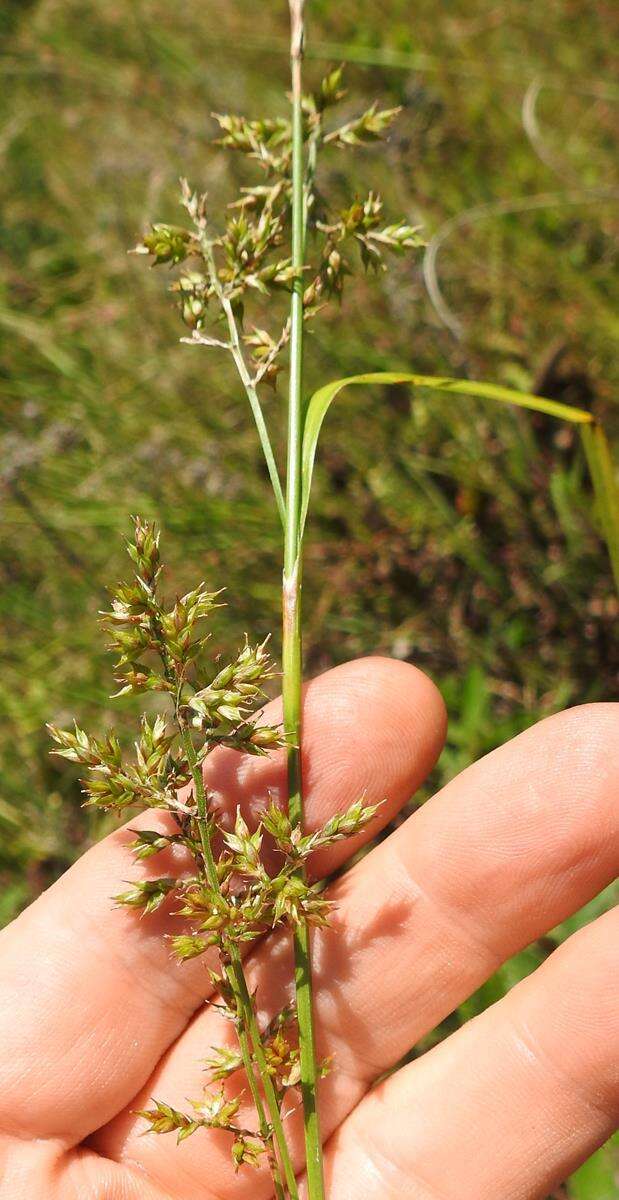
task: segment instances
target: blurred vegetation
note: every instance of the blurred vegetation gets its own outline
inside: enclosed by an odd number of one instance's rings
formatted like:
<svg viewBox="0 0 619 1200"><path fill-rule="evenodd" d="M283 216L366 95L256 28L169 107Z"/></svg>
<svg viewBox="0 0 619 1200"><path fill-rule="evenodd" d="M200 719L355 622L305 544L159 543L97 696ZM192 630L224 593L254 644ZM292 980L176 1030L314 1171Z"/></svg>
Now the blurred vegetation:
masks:
<svg viewBox="0 0 619 1200"><path fill-rule="evenodd" d="M211 353L178 344L183 329L155 276L126 254L151 219L177 219L177 177L183 173L223 208L245 166L209 147L212 110L277 113L287 84L285 5L237 3L170 6L159 0L5 0L0 9L2 39L0 292L3 534L0 554L3 666L1 683L0 918L5 921L64 869L104 827L83 814L74 772L48 757L46 719L103 728L109 721L110 672L95 625L106 587L120 572L129 512L159 519L166 557L180 590L201 578L227 587L229 607L217 616L217 638L225 647L278 628L279 530L246 402L228 368ZM367 150L353 160L333 150L321 163L322 180L336 194L376 183L388 207L438 237L436 264L440 313L429 301L420 266L397 265L387 280L361 285L309 340L307 388L353 372L386 369L469 375L539 392L596 411L617 441L617 379L612 347L617 335L616 213L619 184L613 157L618 90L612 83L613 13L605 3L550 0L541 8L522 0L428 3L312 0L308 79L318 78L326 62L347 60L351 99L404 106L387 150ZM409 658L428 670L445 695L451 719L448 745L424 795L471 761L545 715L572 703L617 696L617 604L596 526L584 463L573 433L544 418L393 389L351 395L333 415L319 455L308 549L306 592L308 673L371 650ZM512 962L440 1029L439 1036L502 994L575 926L574 920ZM571 1200L608 1200L617 1194L618 1158L607 1148L569 1183ZM283 396L274 393L266 404L273 429L282 424ZM577 921L613 901L613 889Z"/></svg>

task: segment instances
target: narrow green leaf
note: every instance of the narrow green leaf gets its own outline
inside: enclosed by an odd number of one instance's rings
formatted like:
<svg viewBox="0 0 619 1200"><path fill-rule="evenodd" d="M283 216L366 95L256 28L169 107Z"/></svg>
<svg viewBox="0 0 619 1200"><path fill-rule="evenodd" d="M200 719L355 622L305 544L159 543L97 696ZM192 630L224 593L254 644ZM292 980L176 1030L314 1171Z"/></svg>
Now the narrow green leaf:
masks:
<svg viewBox="0 0 619 1200"><path fill-rule="evenodd" d="M307 516L317 444L324 419L332 402L341 391L350 386L369 384L391 385L401 383L437 392L487 400L531 410L580 426L585 451L595 493L599 517L610 558L614 577L619 592L619 496L610 449L604 431L589 412L548 399L490 383L402 372L373 372L340 379L325 385L314 393L308 403L305 415L302 456L302 497L300 527L303 532Z"/></svg>
<svg viewBox="0 0 619 1200"><path fill-rule="evenodd" d="M341 391L350 386L369 384L391 385L400 383L443 393L450 393L508 404L546 414L554 418L585 426L594 424L592 416L586 411L551 400L489 383L403 372L373 372L340 379L325 385L314 393L308 403L305 417L303 443L303 486L301 524L303 530L307 514L315 456L319 436L323 421L332 402Z"/></svg>
<svg viewBox="0 0 619 1200"><path fill-rule="evenodd" d="M608 550L616 586L619 594L619 489L617 483L609 445L603 429L599 423L593 422L581 428L582 440L594 489L598 513L603 534Z"/></svg>

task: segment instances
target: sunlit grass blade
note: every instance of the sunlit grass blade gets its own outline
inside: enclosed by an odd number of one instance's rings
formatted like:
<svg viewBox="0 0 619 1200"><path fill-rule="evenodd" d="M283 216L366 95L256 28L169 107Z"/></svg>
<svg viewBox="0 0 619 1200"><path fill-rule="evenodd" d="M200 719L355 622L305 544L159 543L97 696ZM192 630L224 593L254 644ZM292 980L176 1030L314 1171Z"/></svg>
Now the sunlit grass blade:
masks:
<svg viewBox="0 0 619 1200"><path fill-rule="evenodd" d="M619 594L619 492L609 444L602 426L595 421L581 428L582 440L594 489L601 528L608 550L616 586Z"/></svg>
<svg viewBox="0 0 619 1200"><path fill-rule="evenodd" d="M309 400L305 415L302 460L303 486L301 512L301 531L307 518L315 457L322 424L333 400L347 387L374 384L391 385L401 383L436 392L492 401L534 411L581 427L582 438L593 485L603 534L609 553L615 581L619 592L619 496L610 449L603 429L588 411L539 396L484 382L403 372L372 372L332 381L316 391Z"/></svg>

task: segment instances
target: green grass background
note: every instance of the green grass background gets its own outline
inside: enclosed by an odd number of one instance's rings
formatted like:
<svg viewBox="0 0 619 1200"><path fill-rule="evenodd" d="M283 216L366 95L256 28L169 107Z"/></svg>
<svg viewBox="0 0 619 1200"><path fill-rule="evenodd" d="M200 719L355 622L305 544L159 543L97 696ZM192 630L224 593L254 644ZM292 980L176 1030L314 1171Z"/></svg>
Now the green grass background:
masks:
<svg viewBox="0 0 619 1200"><path fill-rule="evenodd" d="M177 220L177 177L183 172L222 209L242 180L246 164L209 147L212 110L279 113L286 81L286 5L211 0L176 7L157 0L4 0L0 7L0 192L1 481L3 516L0 562L1 679L0 918L6 921L105 830L105 823L82 813L74 771L48 756L45 719L102 728L113 719L129 737L132 705L111 712L109 668L95 624L106 586L124 569L122 544L129 512L159 518L174 585L183 590L200 577L228 589L228 606L216 618L216 643L229 648L248 630L258 637L278 627L279 532L246 402L227 366L213 353L180 345L182 327L164 292L165 275L126 255L151 219ZM317 325L306 354L308 388L353 372L394 368L485 378L591 408L617 442L617 177L614 132L619 91L612 78L612 44L618 28L610 5L571 0L429 3L310 0L308 83L317 82L325 63L349 57L350 103L403 104L403 114L386 148L324 156L321 184L337 197L376 186L392 214L422 223L429 239L458 217L438 254L438 280L459 336L454 336L428 300L419 261L398 263L389 276L357 284L340 311ZM582 457L573 432L541 417L394 389L352 394L330 414L319 457L306 555L307 672L372 650L412 659L436 679L450 710L449 744L421 799L468 763L538 719L569 704L617 696L617 608ZM436 1033L438 1038L505 992L573 929L617 898L612 888L594 906L509 963ZM619 1195L617 1151L608 1146L566 1186L570 1200L608 1200ZM283 397L267 397L267 412L280 453ZM523 122L522 101L535 78L541 85L532 120Z"/></svg>

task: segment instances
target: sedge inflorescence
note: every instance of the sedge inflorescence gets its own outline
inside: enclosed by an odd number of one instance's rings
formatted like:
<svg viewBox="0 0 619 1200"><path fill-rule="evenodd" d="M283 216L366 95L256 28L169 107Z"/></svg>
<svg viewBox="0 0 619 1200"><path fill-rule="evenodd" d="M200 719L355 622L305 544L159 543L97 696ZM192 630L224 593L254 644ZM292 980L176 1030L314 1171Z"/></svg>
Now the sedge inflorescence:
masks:
<svg viewBox="0 0 619 1200"><path fill-rule="evenodd" d="M246 385L275 384L283 352L290 339L290 320L274 331L246 321L248 302L290 291L297 272L284 248L288 242L292 193L292 122L284 117L251 120L242 116L214 113L221 132L215 144L245 156L256 165L261 182L242 187L221 233L211 228L206 195L193 194L185 180L181 181L183 204L192 222L189 229L175 224L155 223L136 248L136 252L151 256L154 265L167 264L183 268L171 286L183 320L193 331L189 341L230 350L243 378L242 360L247 374ZM345 207L334 208L316 182L316 162L320 149L346 150L369 144L387 134L400 109L379 107L376 103L351 120L338 124L331 115L346 95L340 66L328 72L315 92L303 95L303 134L309 164L305 184L305 213L307 260L303 268L303 319L310 322L330 300L341 299L347 278L354 273L355 248L364 269L385 270L384 252L401 255L424 244L418 228L404 221L385 223L381 197L374 191L353 198ZM221 334L222 315L226 320L228 337Z"/></svg>
<svg viewBox="0 0 619 1200"><path fill-rule="evenodd" d="M232 828L214 804L202 777L205 760L222 746L244 755L264 755L285 745L281 727L260 720L258 710L274 670L267 643L244 644L235 657L223 665L209 656L208 620L220 598L203 583L170 605L162 595L159 535L154 525L136 518L128 550L135 569L133 578L113 589L111 608L101 616L115 659L116 696L139 693L159 694L166 711L142 718L133 756L128 762L114 731L96 738L77 726L66 731L49 725L57 754L83 767L86 804L123 814L131 808L159 810L169 814L167 827L135 830L131 850L138 864L176 845L184 848L193 867L179 877L137 878L113 900L147 918L166 902L183 931L167 935L172 956L184 962L214 950L204 964L220 1008L238 1031L238 1046L215 1048L206 1064L209 1081L202 1096L185 1113L158 1099L140 1114L154 1133L175 1132L180 1142L203 1128L229 1131L234 1166L257 1165L266 1154L279 1192L283 1195L281 1112L286 1094L300 1084L299 1050L294 1008L288 1006L260 1030L253 998L245 982L240 949L276 927L328 923L330 906L319 883L310 883L300 869L314 852L360 831L373 817L377 807L359 801L307 834L266 794L257 823L251 829L239 809ZM244 1069L256 1104L255 1128L246 1128L239 1118L242 1088L230 1095L227 1081ZM262 846L267 836L276 867L267 867Z"/></svg>

